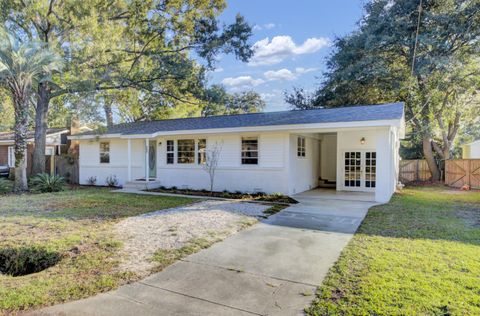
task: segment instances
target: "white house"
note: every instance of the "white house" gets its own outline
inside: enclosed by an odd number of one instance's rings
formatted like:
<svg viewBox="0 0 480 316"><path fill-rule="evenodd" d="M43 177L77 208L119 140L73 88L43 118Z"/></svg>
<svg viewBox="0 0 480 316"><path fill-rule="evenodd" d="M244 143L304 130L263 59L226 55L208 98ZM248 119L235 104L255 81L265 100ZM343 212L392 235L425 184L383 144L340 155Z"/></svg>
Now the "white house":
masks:
<svg viewBox="0 0 480 316"><path fill-rule="evenodd" d="M465 159L480 159L480 140L478 140L464 145L462 145L462 158Z"/></svg>
<svg viewBox="0 0 480 316"><path fill-rule="evenodd" d="M245 192L260 191L270 193L278 192L289 195L316 188L321 180L336 182L336 190L374 192L376 201L385 202L390 199L397 185L399 160L399 141L404 135L404 116L403 103L390 104L307 110L302 110L152 121L115 125L102 134L89 132L69 137L79 141L80 147L79 153L80 183L87 184L89 178L96 177L98 185L104 185L107 176L116 175L120 185L148 182L148 187L159 186L198 189L209 189L209 177L202 165L205 159L205 151L217 146L222 146L213 189Z"/></svg>

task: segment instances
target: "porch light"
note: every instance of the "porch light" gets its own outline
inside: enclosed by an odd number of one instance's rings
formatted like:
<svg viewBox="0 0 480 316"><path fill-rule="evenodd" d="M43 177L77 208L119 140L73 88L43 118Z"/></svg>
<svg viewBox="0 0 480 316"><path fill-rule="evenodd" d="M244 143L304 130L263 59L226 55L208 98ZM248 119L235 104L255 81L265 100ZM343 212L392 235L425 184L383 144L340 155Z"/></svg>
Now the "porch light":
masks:
<svg viewBox="0 0 480 316"><path fill-rule="evenodd" d="M361 145L364 145L366 141L365 137L362 137L360 141Z"/></svg>

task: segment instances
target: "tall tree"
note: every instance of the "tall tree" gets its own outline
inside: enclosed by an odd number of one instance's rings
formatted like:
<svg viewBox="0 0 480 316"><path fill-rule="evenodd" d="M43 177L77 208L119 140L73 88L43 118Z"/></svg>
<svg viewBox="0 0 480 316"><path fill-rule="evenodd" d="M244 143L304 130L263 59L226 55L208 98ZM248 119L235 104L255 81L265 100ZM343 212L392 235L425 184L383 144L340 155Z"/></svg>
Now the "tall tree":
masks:
<svg viewBox="0 0 480 316"><path fill-rule="evenodd" d="M370 104L404 100L406 105L406 117L410 130L419 135L412 138L421 141L423 155L426 159L434 179L440 179L440 165L442 160L449 159L460 125L478 114L479 99L476 91L480 81L480 65L479 61L480 43L480 0L374 0L365 5L365 14L359 25L359 29L351 34L336 40L335 51L328 60L324 82L312 97L311 106L319 106L332 107L353 104ZM302 99L293 94L287 94L287 102L302 104Z"/></svg>
<svg viewBox="0 0 480 316"><path fill-rule="evenodd" d="M202 116L233 114L239 114L260 112L264 110L266 103L258 93L254 91L245 91L231 94L227 92L222 85L213 85L205 90L204 100L205 104L202 110Z"/></svg>
<svg viewBox="0 0 480 316"><path fill-rule="evenodd" d="M221 25L216 19L225 7L225 0L174 1L156 0L138 1L116 0L66 0L62 1L48 0L2 0L0 4L1 9L0 16L2 22L22 37L38 39L54 47L65 60L66 68L62 78L55 78L53 83L43 83L38 86L36 108L35 141L37 145L34 154L34 172L42 171L44 167L44 150L48 111L51 99L74 93L123 89L134 89L147 93L146 100L151 100L153 95L158 102L157 107L170 106L179 100L190 102L189 97L185 98L203 79L201 68L189 54L193 51L201 58L205 59L207 66L212 66L216 55L220 53L234 53L239 59L246 61L252 54L248 40L252 30L241 16L237 16L235 23L228 25Z"/></svg>
<svg viewBox="0 0 480 316"><path fill-rule="evenodd" d="M15 145L14 149L15 155L15 174L14 191L24 191L28 189L26 169L27 134L30 102L33 92L33 88L38 85L44 83L49 82L52 73L60 70L62 64L60 58L52 52L44 44L37 42L20 42L10 34L2 30L0 33L0 81L9 91L13 101L15 116Z"/></svg>

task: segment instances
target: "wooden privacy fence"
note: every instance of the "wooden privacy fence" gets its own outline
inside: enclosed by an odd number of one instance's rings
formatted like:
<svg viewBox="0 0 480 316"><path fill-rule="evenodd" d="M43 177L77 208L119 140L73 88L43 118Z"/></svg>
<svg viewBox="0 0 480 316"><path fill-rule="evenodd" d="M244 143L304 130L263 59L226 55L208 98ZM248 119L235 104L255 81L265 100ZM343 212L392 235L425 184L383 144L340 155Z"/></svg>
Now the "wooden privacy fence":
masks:
<svg viewBox="0 0 480 316"><path fill-rule="evenodd" d="M428 181L430 180L432 176L427 164L426 160L416 159L418 160L400 160L400 168L399 177L401 182L404 183Z"/></svg>
<svg viewBox="0 0 480 316"><path fill-rule="evenodd" d="M457 187L461 187L465 185L469 185L472 188L480 189L480 159L459 159L455 160L447 160L445 163L445 182L448 186Z"/></svg>

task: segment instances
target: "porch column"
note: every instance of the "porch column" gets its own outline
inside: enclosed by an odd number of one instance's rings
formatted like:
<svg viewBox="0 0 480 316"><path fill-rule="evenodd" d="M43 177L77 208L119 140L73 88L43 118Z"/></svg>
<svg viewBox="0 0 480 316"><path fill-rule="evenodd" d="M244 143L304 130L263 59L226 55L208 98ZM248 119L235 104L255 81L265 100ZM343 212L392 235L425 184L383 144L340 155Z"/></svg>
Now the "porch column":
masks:
<svg viewBox="0 0 480 316"><path fill-rule="evenodd" d="M148 184L149 180L149 144L149 140L147 137L145 140L145 180Z"/></svg>
<svg viewBox="0 0 480 316"><path fill-rule="evenodd" d="M131 141L130 137L127 141L128 148L127 151L127 181L129 181L129 183L132 179L131 164Z"/></svg>

